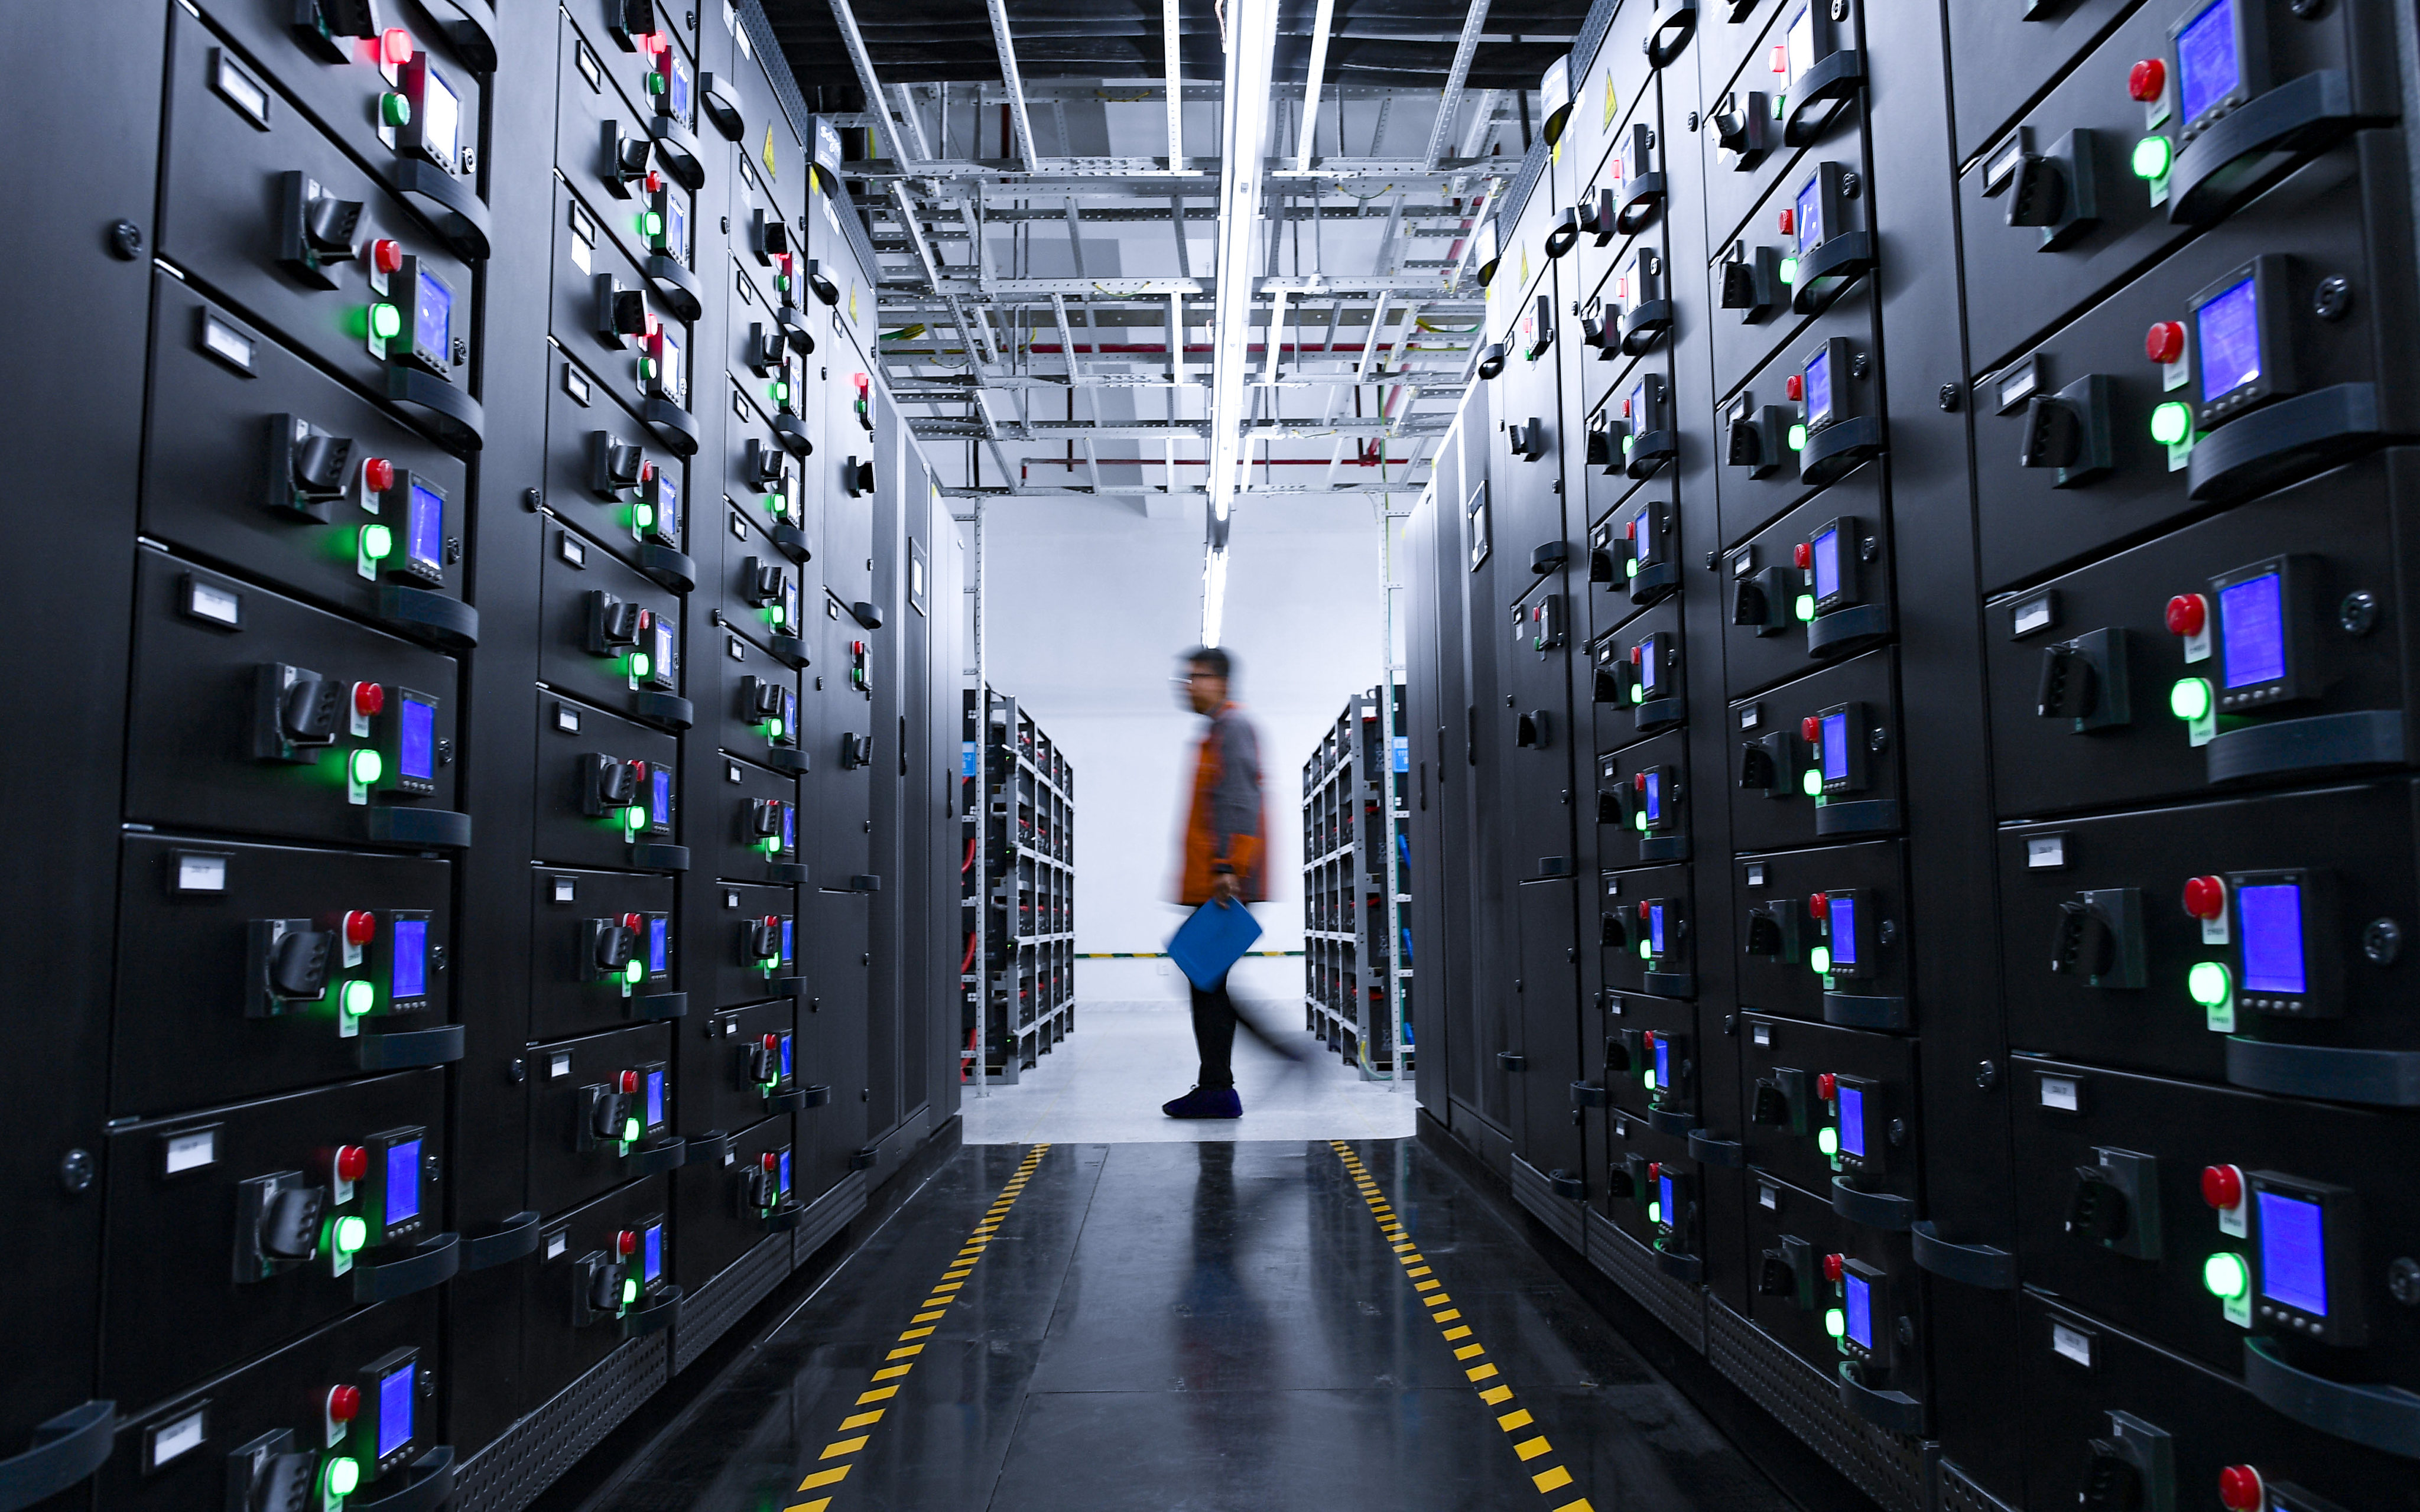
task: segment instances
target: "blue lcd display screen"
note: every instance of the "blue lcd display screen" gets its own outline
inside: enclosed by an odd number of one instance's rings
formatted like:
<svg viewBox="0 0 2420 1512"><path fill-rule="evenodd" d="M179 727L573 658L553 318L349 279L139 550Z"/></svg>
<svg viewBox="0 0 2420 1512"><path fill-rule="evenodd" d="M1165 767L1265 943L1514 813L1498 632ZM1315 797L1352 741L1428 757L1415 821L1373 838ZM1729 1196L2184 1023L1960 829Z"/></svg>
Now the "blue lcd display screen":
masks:
<svg viewBox="0 0 2420 1512"><path fill-rule="evenodd" d="M2247 992L2300 995L2307 990L2302 923L2302 887L2296 883L2246 886L2237 892L2242 932L2243 985Z"/></svg>
<svg viewBox="0 0 2420 1512"><path fill-rule="evenodd" d="M1672 1177L1666 1175L1659 1180L1659 1196L1661 1207L1661 1223L1667 1227L1678 1227L1678 1216Z"/></svg>
<svg viewBox="0 0 2420 1512"><path fill-rule="evenodd" d="M664 1073L659 1071L649 1072L646 1081L646 1124L651 1127L659 1125L665 1121L664 1093Z"/></svg>
<svg viewBox="0 0 2420 1512"><path fill-rule="evenodd" d="M2280 574L2269 573L2223 588L2219 594L2226 687L2230 690L2280 680L2287 675L2282 582Z"/></svg>
<svg viewBox="0 0 2420 1512"><path fill-rule="evenodd" d="M2176 44L2180 74L2180 100L2184 122L2189 126L2198 120L2208 109L2242 84L2242 62L2237 50L2235 29L2235 0L2215 0L2182 28Z"/></svg>
<svg viewBox="0 0 2420 1512"><path fill-rule="evenodd" d="M653 639L654 658L652 668L659 674L669 678L675 665L675 634L664 619L659 617L654 621Z"/></svg>
<svg viewBox="0 0 2420 1512"><path fill-rule="evenodd" d="M1807 421L1810 424L1828 419L1832 411L1832 387L1828 363L1828 352L1822 352L1809 359L1805 365L1804 372Z"/></svg>
<svg viewBox="0 0 2420 1512"><path fill-rule="evenodd" d="M1645 774L1643 791L1645 802L1645 813L1651 823L1659 822L1663 816L1661 781L1660 773L1652 771Z"/></svg>
<svg viewBox="0 0 2420 1512"><path fill-rule="evenodd" d="M666 244L671 251L685 261L687 245L686 216L676 197L669 196L665 220Z"/></svg>
<svg viewBox="0 0 2420 1512"><path fill-rule="evenodd" d="M1638 663L1640 687L1642 691L1652 694L1659 687L1659 661L1653 642L1650 640L1641 644Z"/></svg>
<svg viewBox="0 0 2420 1512"><path fill-rule="evenodd" d="M1819 178L1810 180L1797 193L1794 222L1798 248L1802 254L1817 245L1823 240L1825 231L1823 222Z"/></svg>
<svg viewBox="0 0 2420 1512"><path fill-rule="evenodd" d="M686 70L677 59L669 59L669 82L668 93L671 114L684 123L689 122L690 111L690 84Z"/></svg>
<svg viewBox="0 0 2420 1512"><path fill-rule="evenodd" d="M390 1146L386 1153L386 1161L383 1223L391 1227L419 1215L421 1209L419 1180L422 1141L413 1139Z"/></svg>
<svg viewBox="0 0 2420 1512"><path fill-rule="evenodd" d="M1852 1273L1844 1275L1844 1288L1847 1335L1851 1341L1867 1350L1873 1349L1872 1308L1871 1289L1869 1282Z"/></svg>
<svg viewBox="0 0 2420 1512"><path fill-rule="evenodd" d="M2319 1203L2271 1191L2260 1191L2258 1195L2260 1280L2262 1294L2279 1304L2317 1317L2327 1317L2328 1304L2323 1212Z"/></svg>
<svg viewBox="0 0 2420 1512"><path fill-rule="evenodd" d="M659 829L669 829L671 823L670 816L673 799L673 773L665 767L658 766L651 769L651 782L652 816L654 826Z"/></svg>
<svg viewBox="0 0 2420 1512"><path fill-rule="evenodd" d="M1661 956L1666 952L1666 930L1665 908L1662 903L1651 904L1650 913L1650 949L1652 954Z"/></svg>
<svg viewBox="0 0 2420 1512"><path fill-rule="evenodd" d="M669 536L677 534L680 521L681 494L677 482L666 471L659 470L657 475L657 504L658 516L656 527L658 533Z"/></svg>
<svg viewBox="0 0 2420 1512"><path fill-rule="evenodd" d="M2201 306L2195 311L2203 402L2208 403L2260 378L2262 367L2255 279L2249 275Z"/></svg>
<svg viewBox="0 0 2420 1512"><path fill-rule="evenodd" d="M450 316L453 296L444 284L431 274L423 271L416 279L416 304L413 337L415 348L431 360L441 363L450 364L451 349Z"/></svg>
<svg viewBox="0 0 2420 1512"><path fill-rule="evenodd" d="M1671 1085L1670 1056L1670 1042L1668 1039L1659 1035L1655 1042L1654 1057L1657 1085L1662 1088L1669 1088Z"/></svg>
<svg viewBox="0 0 2420 1512"><path fill-rule="evenodd" d="M1812 543L1812 558L1815 596L1820 600L1831 597L1840 591L1839 553L1839 532L1837 527L1828 527L1815 537Z"/></svg>
<svg viewBox="0 0 2420 1512"><path fill-rule="evenodd" d="M786 1195L791 1187L791 1152L785 1149L781 1152L779 1162L779 1176L780 1191Z"/></svg>
<svg viewBox="0 0 2420 1512"><path fill-rule="evenodd" d="M1836 965L1854 965L1857 964L1856 933L1856 914L1857 901L1853 897L1834 895L1829 900L1831 951L1832 959Z"/></svg>
<svg viewBox="0 0 2420 1512"><path fill-rule="evenodd" d="M1860 1089L1839 1085L1837 1089L1839 1105L1839 1135L1842 1153L1862 1158L1868 1153L1863 1103L1864 1094Z"/></svg>
<svg viewBox="0 0 2420 1512"><path fill-rule="evenodd" d="M1625 414L1632 419L1635 428L1642 433L1655 428L1649 408L1649 398L1646 386L1643 382L1635 386L1629 398L1625 403Z"/></svg>
<svg viewBox="0 0 2420 1512"><path fill-rule="evenodd" d="M428 923L426 919L405 918L394 920L392 927L390 997L398 1001L424 997L427 992L427 939Z"/></svg>
<svg viewBox="0 0 2420 1512"><path fill-rule="evenodd" d="M660 1277L662 1262L662 1226L658 1224L648 1226L644 1232L643 1280L651 1284Z"/></svg>
<svg viewBox="0 0 2420 1512"><path fill-rule="evenodd" d="M669 968L668 954L669 921L665 917L651 917L648 922L647 960L650 976L660 976L666 974Z"/></svg>
<svg viewBox="0 0 2420 1512"><path fill-rule="evenodd" d="M1849 776L1850 739L1845 712L1823 715L1822 721L1823 773L1825 781L1845 780Z"/></svg>
<svg viewBox="0 0 2420 1512"><path fill-rule="evenodd" d="M422 699L407 696L400 700L398 756L398 770L404 778L433 781L435 738L434 733L435 705Z"/></svg>
<svg viewBox="0 0 2420 1512"><path fill-rule="evenodd" d="M788 1034L783 1034L779 1037L781 1075L783 1080L789 1079L793 1073L793 1037Z"/></svg>
<svg viewBox="0 0 2420 1512"><path fill-rule="evenodd" d="M781 958L785 963L793 959L793 947L794 920L789 918L783 918L781 926L782 936ZM788 1041L784 1039L784 1055L787 1055Z"/></svg>
<svg viewBox="0 0 2420 1512"><path fill-rule="evenodd" d="M783 810L783 849L785 854L796 850L796 807L785 804Z"/></svg>
<svg viewBox="0 0 2420 1512"><path fill-rule="evenodd" d="M379 1419L377 1437L377 1458L382 1460L405 1448L412 1440L416 1365L408 1364L380 1380L378 1389Z"/></svg>
<svg viewBox="0 0 2420 1512"><path fill-rule="evenodd" d="M406 548L409 559L414 563L434 568L442 567L444 501L441 494L414 481L410 489Z"/></svg>

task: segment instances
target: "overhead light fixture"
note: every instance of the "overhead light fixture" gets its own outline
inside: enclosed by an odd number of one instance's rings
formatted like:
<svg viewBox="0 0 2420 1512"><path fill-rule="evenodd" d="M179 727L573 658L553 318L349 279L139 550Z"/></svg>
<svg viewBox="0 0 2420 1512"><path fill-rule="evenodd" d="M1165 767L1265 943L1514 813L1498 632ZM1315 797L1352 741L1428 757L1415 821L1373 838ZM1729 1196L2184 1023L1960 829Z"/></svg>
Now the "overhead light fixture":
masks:
<svg viewBox="0 0 2420 1512"><path fill-rule="evenodd" d="M1212 544L1204 578L1203 644L1215 644L1225 579L1223 542L1238 474L1253 311L1257 305L1252 255L1259 239L1278 11L1276 0L1231 0L1224 13L1226 48L1225 102L1215 266L1216 291L1212 320L1212 389L1209 407L1208 509Z"/></svg>
<svg viewBox="0 0 2420 1512"><path fill-rule="evenodd" d="M1218 646L1223 626L1223 602L1227 578L1227 552L1221 546L1211 546L1205 554L1202 630L1202 644L1210 648Z"/></svg>

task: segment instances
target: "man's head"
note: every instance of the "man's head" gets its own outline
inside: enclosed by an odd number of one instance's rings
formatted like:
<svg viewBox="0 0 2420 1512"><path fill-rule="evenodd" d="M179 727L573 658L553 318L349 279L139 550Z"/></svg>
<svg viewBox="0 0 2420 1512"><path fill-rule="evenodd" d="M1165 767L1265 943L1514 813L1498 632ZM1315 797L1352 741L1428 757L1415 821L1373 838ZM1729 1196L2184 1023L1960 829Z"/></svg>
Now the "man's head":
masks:
<svg viewBox="0 0 2420 1512"><path fill-rule="evenodd" d="M1233 661L1228 652L1219 648L1197 646L1186 654L1179 680L1184 700L1193 712L1205 715L1213 714L1228 702Z"/></svg>

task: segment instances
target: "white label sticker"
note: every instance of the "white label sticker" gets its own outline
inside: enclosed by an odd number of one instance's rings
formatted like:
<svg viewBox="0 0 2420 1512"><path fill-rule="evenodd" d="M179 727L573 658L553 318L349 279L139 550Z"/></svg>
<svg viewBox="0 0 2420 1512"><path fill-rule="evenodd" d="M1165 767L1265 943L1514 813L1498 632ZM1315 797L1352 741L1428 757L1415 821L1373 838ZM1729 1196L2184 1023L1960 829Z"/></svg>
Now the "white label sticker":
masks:
<svg viewBox="0 0 2420 1512"><path fill-rule="evenodd" d="M2063 835L2028 837L2026 841L2026 864L2029 869L2050 869L2062 868L2066 865Z"/></svg>
<svg viewBox="0 0 2420 1512"><path fill-rule="evenodd" d="M201 855L188 853L178 856L176 886L179 891L200 891L222 892L225 889L228 856Z"/></svg>
<svg viewBox="0 0 2420 1512"><path fill-rule="evenodd" d="M553 901L559 903L568 903L576 901L576 886L573 878L559 875L552 881L552 893Z"/></svg>
<svg viewBox="0 0 2420 1512"><path fill-rule="evenodd" d="M597 59L584 43L576 44L575 57L576 65L594 91L601 91L601 69Z"/></svg>
<svg viewBox="0 0 2420 1512"><path fill-rule="evenodd" d="M205 1441L205 1411L197 1410L159 1428L151 1437L150 1469L155 1470L184 1454L200 1446Z"/></svg>
<svg viewBox="0 0 2420 1512"><path fill-rule="evenodd" d="M1739 728L1745 730L1756 728L1761 721L1761 704L1752 703L1744 707L1739 711L1738 719Z"/></svg>
<svg viewBox="0 0 2420 1512"><path fill-rule="evenodd" d="M555 711L556 723L559 730L570 733L578 733L581 729L581 717L578 711L567 705L557 703Z"/></svg>
<svg viewBox="0 0 2420 1512"><path fill-rule="evenodd" d="M1779 1204L1777 1188L1769 1184L1760 1183L1759 1190L1759 1205L1768 1211L1777 1211Z"/></svg>
<svg viewBox="0 0 2420 1512"><path fill-rule="evenodd" d="M2080 1106L2078 1084L2073 1077L2044 1075L2040 1078L2040 1099L2042 1106L2061 1111L2077 1112Z"/></svg>
<svg viewBox="0 0 2420 1512"><path fill-rule="evenodd" d="M2022 637L2051 627L2054 619L2052 599L2045 594L2020 603L2011 611L2011 632L2013 636Z"/></svg>
<svg viewBox="0 0 2420 1512"><path fill-rule="evenodd" d="M590 242L576 234L570 238L570 254L572 264L584 275L592 273L592 257L593 248Z"/></svg>
<svg viewBox="0 0 2420 1512"><path fill-rule="evenodd" d="M270 99L265 90L239 68L222 51L217 53L213 81L216 90L261 131L269 131Z"/></svg>
<svg viewBox="0 0 2420 1512"><path fill-rule="evenodd" d="M550 1078L558 1078L570 1074L572 1058L570 1051L558 1051L551 1053L550 1061Z"/></svg>
<svg viewBox="0 0 2420 1512"><path fill-rule="evenodd" d="M559 1230L546 1237L544 1258L551 1260L560 1257L567 1251L567 1237L565 1231Z"/></svg>
<svg viewBox="0 0 2420 1512"><path fill-rule="evenodd" d="M2091 1335L2055 1319L2051 1322L2051 1342L2054 1352L2086 1366L2093 1365Z"/></svg>
<svg viewBox="0 0 2420 1512"><path fill-rule="evenodd" d="M1772 1042L1772 1029L1770 1025L1761 1024L1754 1026L1752 1032L1753 1043L1761 1047L1769 1047Z"/></svg>
<svg viewBox="0 0 2420 1512"><path fill-rule="evenodd" d="M186 1134L170 1135L164 1143L163 1174L171 1176L214 1164L216 1160L215 1146L216 1129L206 1129Z"/></svg>
<svg viewBox="0 0 2420 1512"><path fill-rule="evenodd" d="M1763 863L1749 863L1745 868L1745 885L1749 887L1763 887L1766 882L1766 869Z"/></svg>
<svg viewBox="0 0 2420 1512"><path fill-rule="evenodd" d="M205 314L201 327L201 344L204 350L231 366L249 375L254 371L255 345L253 341L212 315Z"/></svg>
<svg viewBox="0 0 2420 1512"><path fill-rule="evenodd" d="M566 563L578 567L584 567L585 558L585 546L566 531L559 532L559 554Z"/></svg>
<svg viewBox="0 0 2420 1512"><path fill-rule="evenodd" d="M566 363L564 369L564 385L566 393L577 403L583 407L589 406L591 395L591 386L573 365Z"/></svg>
<svg viewBox="0 0 2420 1512"><path fill-rule="evenodd" d="M196 580L192 586L188 603L189 611L197 617L232 626L240 625L240 597L236 592Z"/></svg>

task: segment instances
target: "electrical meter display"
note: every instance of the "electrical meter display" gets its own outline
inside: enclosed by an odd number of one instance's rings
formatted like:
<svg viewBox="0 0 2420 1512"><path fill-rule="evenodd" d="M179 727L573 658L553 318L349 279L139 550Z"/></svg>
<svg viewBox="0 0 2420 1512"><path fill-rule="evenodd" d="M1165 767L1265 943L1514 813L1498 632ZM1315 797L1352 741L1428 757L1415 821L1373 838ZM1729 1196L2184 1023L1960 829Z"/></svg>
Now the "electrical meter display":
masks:
<svg viewBox="0 0 2420 1512"><path fill-rule="evenodd" d="M663 1230L660 1223L651 1223L644 1228L642 1250L642 1278L646 1285L651 1286L662 1278L662 1245Z"/></svg>
<svg viewBox="0 0 2420 1512"><path fill-rule="evenodd" d="M2240 96L2246 86L2236 0L2215 0L2185 23L2175 38L2180 110L2187 135L2195 134L2214 109L2229 103L2231 96Z"/></svg>
<svg viewBox="0 0 2420 1512"><path fill-rule="evenodd" d="M646 949L648 972L651 977L661 977L669 972L669 920L665 915L653 915L648 918Z"/></svg>
<svg viewBox="0 0 2420 1512"><path fill-rule="evenodd" d="M386 1151L383 1206L383 1223L389 1230L418 1216L422 1209L419 1179L423 1141L413 1138L390 1145ZM387 1452L382 1444L380 1454Z"/></svg>
<svg viewBox="0 0 2420 1512"><path fill-rule="evenodd" d="M2260 1231L2260 1288L2263 1296L2287 1307L2323 1319L2328 1313L2329 1304L2323 1212L2319 1203L2273 1190L2257 1193Z"/></svg>
<svg viewBox="0 0 2420 1512"><path fill-rule="evenodd" d="M1811 554L1814 592L1819 608L1828 599L1835 597L1841 592L1840 532L1836 523L1827 527L1815 536L1811 544Z"/></svg>
<svg viewBox="0 0 2420 1512"><path fill-rule="evenodd" d="M2287 677L2286 633L2282 575L2272 571L2227 586L2220 590L2221 633L2226 686L2230 691L2279 681Z"/></svg>
<svg viewBox="0 0 2420 1512"><path fill-rule="evenodd" d="M1810 429L1829 420L1833 412L1833 392L1829 350L1823 350L1809 358L1804 367L1807 424Z"/></svg>
<svg viewBox="0 0 2420 1512"><path fill-rule="evenodd" d="M2308 991L2303 939L2303 888L2291 882L2242 887L2236 895L2242 933L2242 986L2247 993L2301 996Z"/></svg>
<svg viewBox="0 0 2420 1512"><path fill-rule="evenodd" d="M445 498L442 492L415 476L411 480L406 501L404 571L437 584L443 581L443 539Z"/></svg>
<svg viewBox="0 0 2420 1512"><path fill-rule="evenodd" d="M2203 402L2207 404L2257 383L2262 375L2262 356L2256 280L2248 275L2195 308Z"/></svg>
<svg viewBox="0 0 2420 1512"><path fill-rule="evenodd" d="M1802 255L1821 244L1825 234L1823 208L1822 178L1820 175L1810 179L1798 193L1795 202L1794 226L1798 249Z"/></svg>
<svg viewBox="0 0 2420 1512"><path fill-rule="evenodd" d="M380 1463L407 1449L413 1436L413 1416L416 1364L408 1363L381 1378L378 1383L379 1416L376 1449Z"/></svg>
<svg viewBox="0 0 2420 1512"><path fill-rule="evenodd" d="M1857 942L1858 903L1854 896L1837 892L1828 898L1831 960L1837 973L1853 976L1860 965ZM1850 1119L1850 1098L1860 1095L1844 1088L1841 1092L1844 1141ZM1852 1153L1863 1154L1862 1147Z"/></svg>
<svg viewBox="0 0 2420 1512"><path fill-rule="evenodd" d="M403 791L424 795L435 792L434 772L436 762L436 707L433 698L399 688L396 705L396 786Z"/></svg>
<svg viewBox="0 0 2420 1512"><path fill-rule="evenodd" d="M391 920L388 933L391 956L390 983L390 1003L396 1008L427 996L428 918L397 917Z"/></svg>

